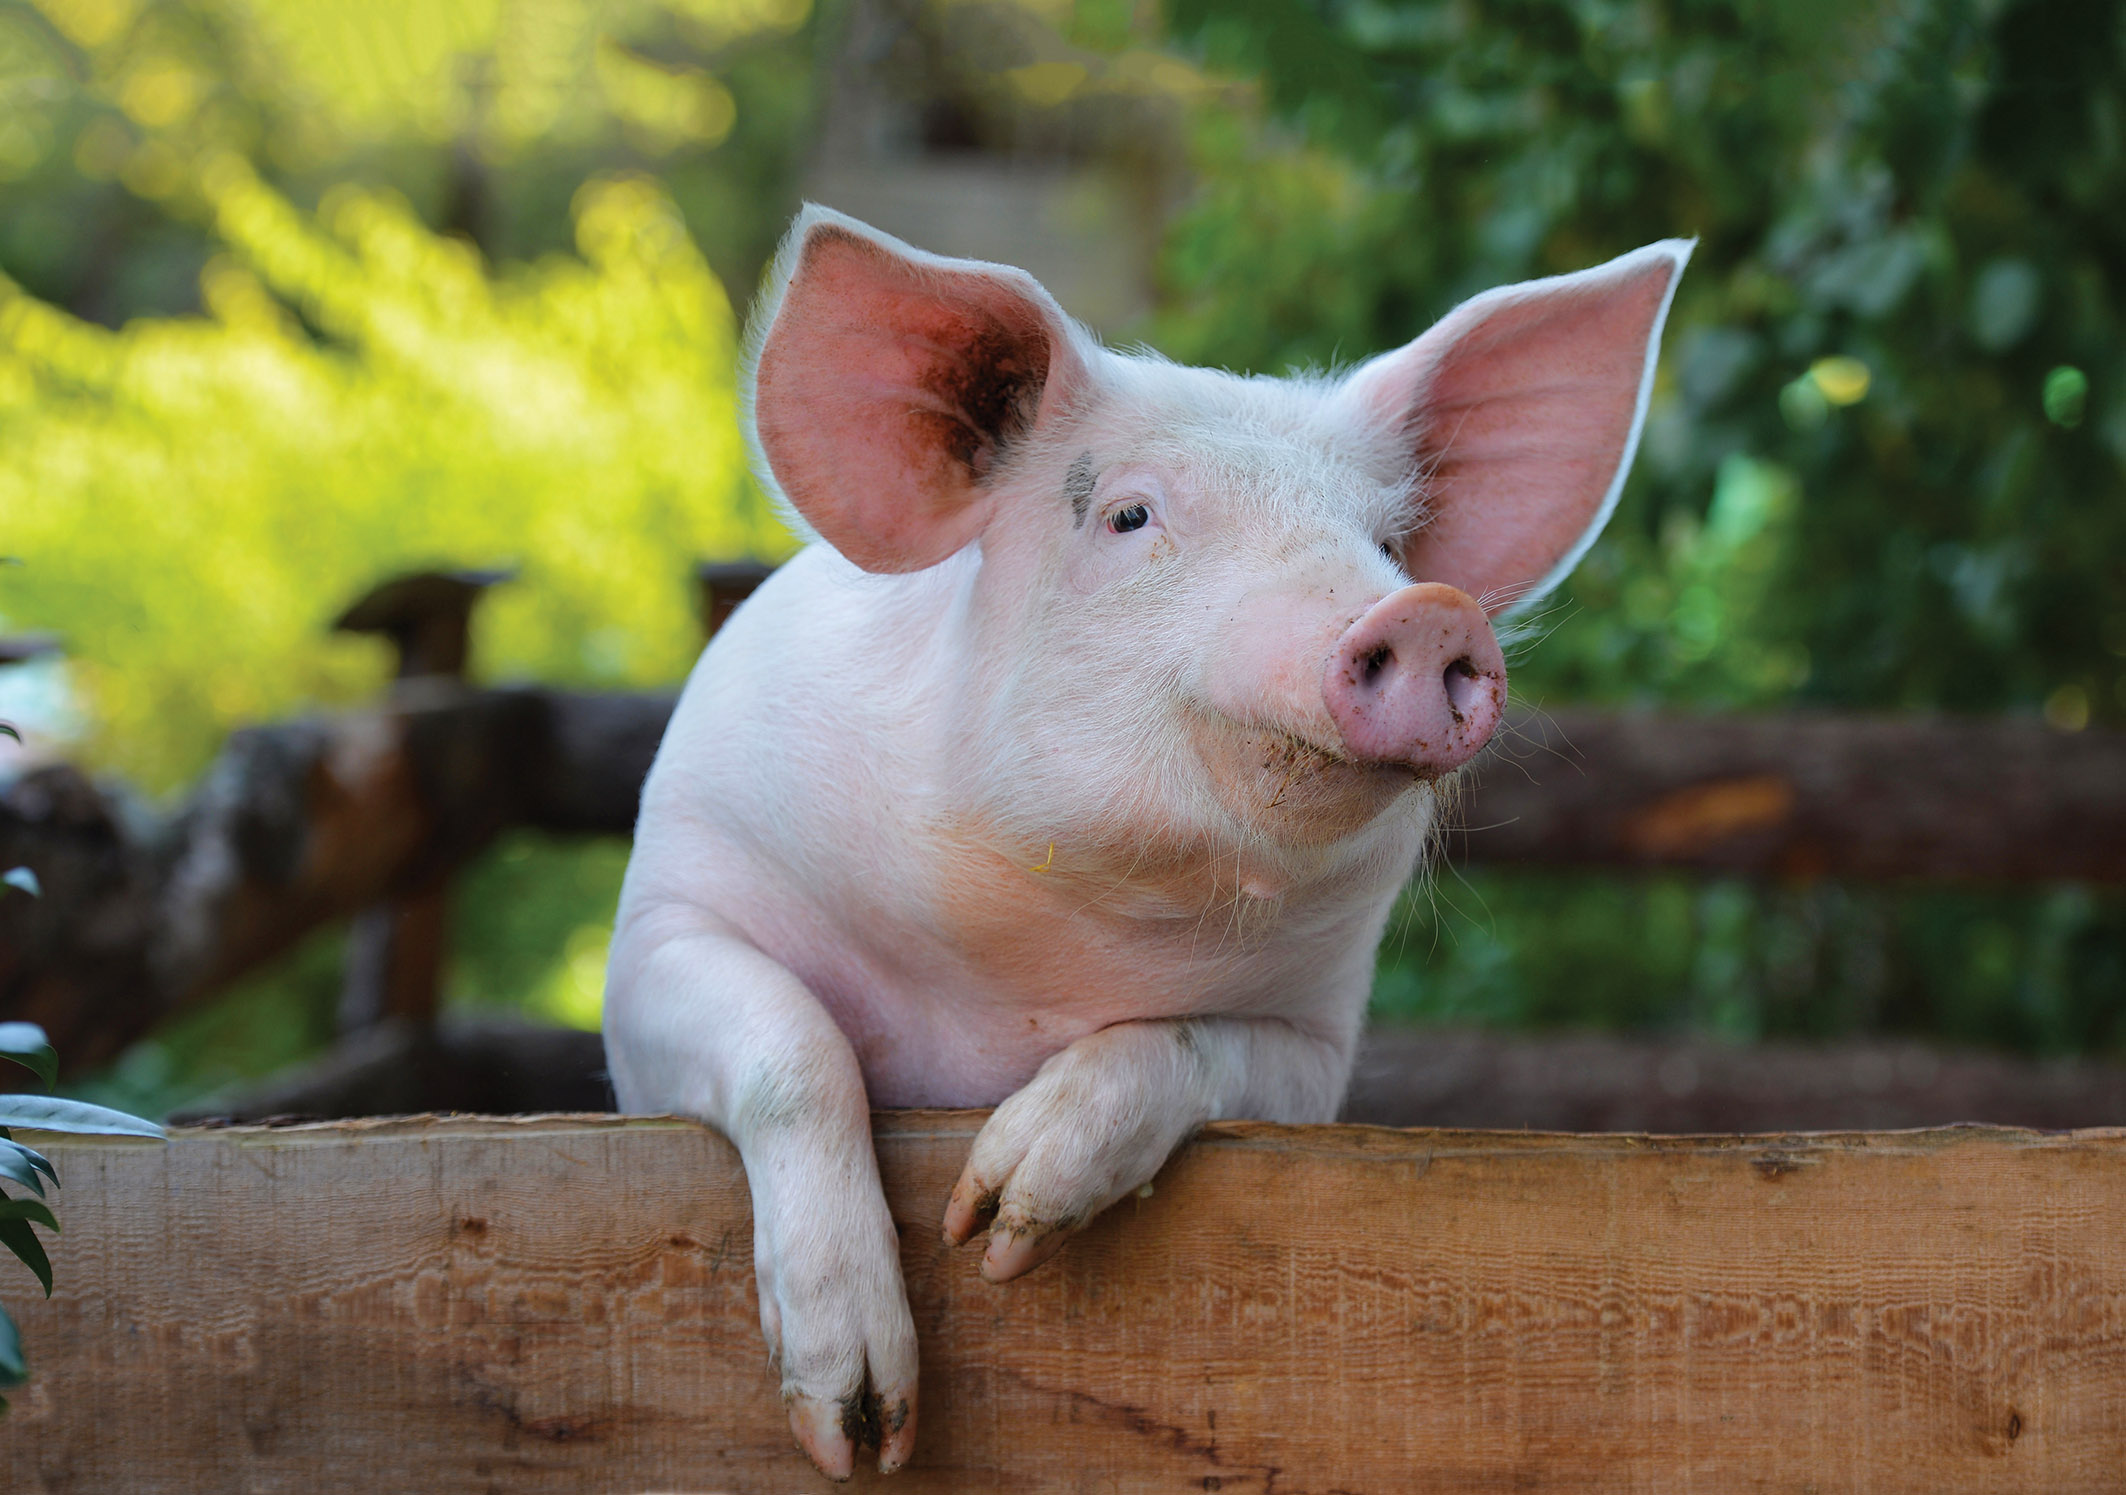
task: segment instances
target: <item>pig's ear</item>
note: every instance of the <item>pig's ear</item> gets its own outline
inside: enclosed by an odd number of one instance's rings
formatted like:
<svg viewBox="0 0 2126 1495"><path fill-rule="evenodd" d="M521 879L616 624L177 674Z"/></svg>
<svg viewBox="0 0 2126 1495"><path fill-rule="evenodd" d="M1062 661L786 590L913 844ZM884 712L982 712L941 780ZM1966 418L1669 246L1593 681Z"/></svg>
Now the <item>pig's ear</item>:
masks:
<svg viewBox="0 0 2126 1495"><path fill-rule="evenodd" d="M1558 584L1600 533L1618 499L1637 444L1650 393L1663 322L1694 241L1670 240L1647 246L1592 270L1489 291L1459 306L1417 340L1355 369L1339 397L1355 404L1360 418L1389 424L1410 460L1426 515L1405 546L1404 565L1416 579L1445 581L1478 598L1494 616L1525 606Z"/></svg>
<svg viewBox="0 0 2126 1495"><path fill-rule="evenodd" d="M766 314L757 321L751 381L752 421L762 461L788 500L825 541L867 571L906 572L936 564L969 543L986 525L995 499L988 480L1011 441L1065 407L1082 381L1084 358L1073 327L1041 285L1019 269L926 255L840 214L812 205L801 215L782 248Z"/></svg>

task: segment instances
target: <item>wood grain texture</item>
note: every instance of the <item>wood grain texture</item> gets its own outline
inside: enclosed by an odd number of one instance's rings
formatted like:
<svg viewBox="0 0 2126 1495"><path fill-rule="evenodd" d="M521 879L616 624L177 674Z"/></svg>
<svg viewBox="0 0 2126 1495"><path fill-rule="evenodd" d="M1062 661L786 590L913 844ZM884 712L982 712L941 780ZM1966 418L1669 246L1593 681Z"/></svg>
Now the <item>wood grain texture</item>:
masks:
<svg viewBox="0 0 2126 1495"><path fill-rule="evenodd" d="M1991 1130L1710 1140L1221 1125L1033 1277L996 1289L940 1243L937 1220L979 1116L900 1112L876 1123L924 1357L918 1463L881 1486L904 1492L1369 1492L1523 1490L2065 1492L2126 1489L2126 1130L2045 1135ZM404 1120L183 1133L168 1145L51 1139L63 1180L57 1294L48 1304L9 1285L36 1376L0 1430L0 1486L10 1491L800 1491L825 1487L791 1448L756 1328L746 1187L729 1146L704 1128L671 1120Z"/></svg>
<svg viewBox="0 0 2126 1495"><path fill-rule="evenodd" d="M2037 720L1823 714L1688 716L1559 709L1556 713L1517 713L1476 768L1447 848L1450 861L1559 867L1672 867L1753 876L1990 884L2077 880L2116 886L2126 882L2126 732L2058 733Z"/></svg>

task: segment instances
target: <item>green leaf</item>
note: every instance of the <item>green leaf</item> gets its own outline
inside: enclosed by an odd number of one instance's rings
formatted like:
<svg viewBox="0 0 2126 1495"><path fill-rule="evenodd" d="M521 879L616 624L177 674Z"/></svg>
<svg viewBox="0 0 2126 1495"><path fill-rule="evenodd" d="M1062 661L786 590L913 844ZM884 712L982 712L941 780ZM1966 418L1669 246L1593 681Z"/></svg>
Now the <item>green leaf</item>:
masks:
<svg viewBox="0 0 2126 1495"><path fill-rule="evenodd" d="M48 1256L30 1224L20 1219L0 1219L0 1243L13 1252L37 1277L49 1298L52 1288L52 1272Z"/></svg>
<svg viewBox="0 0 2126 1495"><path fill-rule="evenodd" d="M43 1225L57 1233L61 1229L48 1206L38 1200L22 1199L0 1196L0 1221L27 1221Z"/></svg>
<svg viewBox="0 0 2126 1495"><path fill-rule="evenodd" d="M22 1384L27 1378L27 1369L18 1328L4 1309L0 1309L0 1386L13 1386ZM5 1406L5 1399L0 1397L0 1408Z"/></svg>
<svg viewBox="0 0 2126 1495"><path fill-rule="evenodd" d="M0 720L0 734L11 738L19 744L22 740L21 734L13 724Z"/></svg>
<svg viewBox="0 0 2126 1495"><path fill-rule="evenodd" d="M36 1024L24 1022L0 1022L0 1056L12 1060L36 1072L47 1087L55 1083L57 1070L57 1056L44 1031Z"/></svg>
<svg viewBox="0 0 2126 1495"><path fill-rule="evenodd" d="M50 1163L30 1149L10 1140L0 1140L0 1176L30 1188L41 1197L45 1193L43 1181L39 1176L40 1171L53 1177Z"/></svg>
<svg viewBox="0 0 2126 1495"><path fill-rule="evenodd" d="M16 888L34 897L40 897L42 892L41 884L35 873L27 867L17 866L0 875L0 885Z"/></svg>
<svg viewBox="0 0 2126 1495"><path fill-rule="evenodd" d="M109 1108L64 1098L17 1094L0 1094L0 1126L83 1134L142 1136L161 1139L166 1133L158 1123Z"/></svg>
<svg viewBox="0 0 2126 1495"><path fill-rule="evenodd" d="M10 1139L5 1139L9 1146L20 1149L34 1169L42 1173L56 1187L60 1186L54 1166L40 1153Z"/></svg>

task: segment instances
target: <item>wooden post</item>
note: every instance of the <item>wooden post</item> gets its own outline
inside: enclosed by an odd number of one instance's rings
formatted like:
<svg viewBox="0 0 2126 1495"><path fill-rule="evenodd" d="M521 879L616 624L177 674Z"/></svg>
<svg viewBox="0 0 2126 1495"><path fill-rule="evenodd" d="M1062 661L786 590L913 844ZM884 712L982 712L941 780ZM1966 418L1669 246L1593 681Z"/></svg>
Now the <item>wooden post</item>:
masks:
<svg viewBox="0 0 2126 1495"><path fill-rule="evenodd" d="M994 1288L939 1238L942 1204L982 1117L965 1113L890 1113L874 1123L924 1358L918 1458L903 1474L856 1484L900 1492L1702 1491L2098 1492L2126 1484L2126 1130L2049 1134L1993 1130L1697 1139L1219 1125L1181 1153L1146 1198L1126 1200L1027 1280ZM801 1491L826 1488L792 1449L758 1331L746 1186L731 1148L702 1126L671 1120L552 1117L374 1122L181 1133L169 1145L48 1138L62 1180L55 1297L1 1277L34 1373L0 1431L0 1488L23 1491Z"/></svg>
<svg viewBox="0 0 2126 1495"><path fill-rule="evenodd" d="M382 1021L397 1020L421 1029L432 1025L440 1004L449 928L449 867L437 867L392 901L357 915L350 923L338 1020L341 1033L357 1032ZM415 573L384 582L355 603L333 624L336 631L378 634L390 640L398 656L394 691L403 692L406 682L444 680L463 683L469 662L471 613L487 588L514 578L511 570Z"/></svg>

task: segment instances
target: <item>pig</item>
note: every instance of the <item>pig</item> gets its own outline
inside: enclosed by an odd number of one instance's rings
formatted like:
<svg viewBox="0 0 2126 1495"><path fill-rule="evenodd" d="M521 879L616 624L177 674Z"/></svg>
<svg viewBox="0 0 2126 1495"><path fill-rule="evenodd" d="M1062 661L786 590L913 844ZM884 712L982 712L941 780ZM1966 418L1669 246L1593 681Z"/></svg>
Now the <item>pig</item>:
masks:
<svg viewBox="0 0 2126 1495"><path fill-rule="evenodd" d="M611 1075L623 1111L700 1117L735 1144L750 1184L760 1321L798 1445L824 1475L843 1480L872 1443L885 1472L905 1464L916 1442L917 1345L869 1128L872 1107L990 1107L941 1221L948 1243L984 1240L979 1272L998 1284L1033 1269L1109 1205L1145 1185L1192 1131L1217 1118L1332 1121L1348 1081L1384 923L1439 823L1443 794L1500 725L1508 680L1496 623L1550 590L1593 542L1615 505L1642 429L1664 318L1692 244L1664 240L1587 271L1478 294L1412 342L1341 373L1251 378L1105 349L1022 270L930 255L829 209L808 206L789 232L753 320L745 376L755 469L809 543L731 616L692 672L646 783L611 949L604 1024Z"/></svg>

